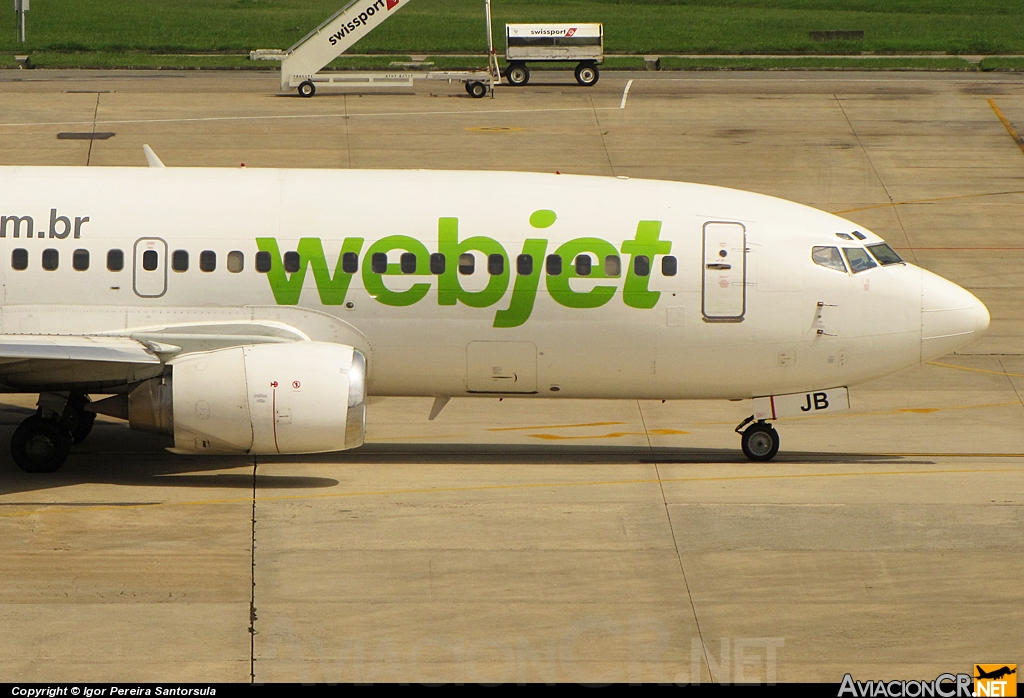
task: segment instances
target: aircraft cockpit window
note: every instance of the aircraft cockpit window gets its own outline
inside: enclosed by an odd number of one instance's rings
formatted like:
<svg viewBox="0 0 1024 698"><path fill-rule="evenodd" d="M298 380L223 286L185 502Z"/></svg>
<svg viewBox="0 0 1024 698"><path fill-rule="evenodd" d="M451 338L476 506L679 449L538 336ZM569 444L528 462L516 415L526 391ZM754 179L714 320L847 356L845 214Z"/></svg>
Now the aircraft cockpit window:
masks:
<svg viewBox="0 0 1024 698"><path fill-rule="evenodd" d="M475 270L475 256L471 253L464 253L459 256L458 272L463 275L472 275Z"/></svg>
<svg viewBox="0 0 1024 698"><path fill-rule="evenodd" d="M189 253L185 250L176 250L172 252L171 261L171 267L174 272L182 273L187 271L189 268Z"/></svg>
<svg viewBox="0 0 1024 698"><path fill-rule="evenodd" d="M417 259L415 253L409 252L401 253L400 260L400 269L403 274L415 274L417 267Z"/></svg>
<svg viewBox="0 0 1024 698"><path fill-rule="evenodd" d="M72 264L73 269L77 271L84 271L88 270L90 263L90 255L88 250L84 249L77 249L73 251Z"/></svg>
<svg viewBox="0 0 1024 698"><path fill-rule="evenodd" d="M377 252L372 255L371 260L371 272L378 274L383 274L387 272L388 262L387 254L382 252Z"/></svg>
<svg viewBox="0 0 1024 698"><path fill-rule="evenodd" d="M840 233L836 233L836 236L841 239L846 240L852 240L854 239L850 234L846 233L838 232Z"/></svg>
<svg viewBox="0 0 1024 698"><path fill-rule="evenodd" d="M858 231L852 231L852 235L859 240L863 240L867 239L867 236L866 236L862 233Z"/></svg>
<svg viewBox="0 0 1024 698"><path fill-rule="evenodd" d="M814 264L845 273L847 269L839 250L837 247L823 246L814 246L812 249L812 260Z"/></svg>
<svg viewBox="0 0 1024 698"><path fill-rule="evenodd" d="M49 271L57 270L59 263L59 253L57 249L51 248L43 250L42 259L42 265L44 270Z"/></svg>
<svg viewBox="0 0 1024 698"><path fill-rule="evenodd" d="M579 254L574 261L575 272L579 276L590 276L592 269L592 260L589 254Z"/></svg>
<svg viewBox="0 0 1024 698"><path fill-rule="evenodd" d="M268 251L258 251L255 257L255 263L256 271L260 273L268 273L272 267L272 257Z"/></svg>
<svg viewBox="0 0 1024 698"><path fill-rule="evenodd" d="M446 269L446 256L442 253L432 253L430 256L430 270L432 274L439 275L443 274Z"/></svg>
<svg viewBox="0 0 1024 698"><path fill-rule="evenodd" d="M216 268L216 253L213 251L207 250L200 253L200 261L199 266L201 271L206 272L213 272Z"/></svg>
<svg viewBox="0 0 1024 698"><path fill-rule="evenodd" d="M124 255L122 250L118 249L110 249L107 254L107 260L106 265L108 270L115 272L122 271L124 267Z"/></svg>
<svg viewBox="0 0 1024 698"><path fill-rule="evenodd" d="M353 252L345 252L342 257L342 271L345 273L352 274L358 272L358 255Z"/></svg>
<svg viewBox="0 0 1024 698"><path fill-rule="evenodd" d="M886 242L867 246L868 251L876 258L881 265L885 266L895 264L904 264L904 261Z"/></svg>
<svg viewBox="0 0 1024 698"><path fill-rule="evenodd" d="M23 270L27 269L29 261L28 258L28 251L23 248L17 248L12 251L12 268L15 270Z"/></svg>
<svg viewBox="0 0 1024 698"><path fill-rule="evenodd" d="M503 254L490 254L488 257L488 272L492 275L500 275L504 273L505 269L505 259Z"/></svg>
<svg viewBox="0 0 1024 698"><path fill-rule="evenodd" d="M526 254L520 254L517 258L517 272L519 275L528 276L533 273L533 259L532 255Z"/></svg>
<svg viewBox="0 0 1024 698"><path fill-rule="evenodd" d="M651 266L649 257L642 255L638 255L633 258L634 273L638 276L645 277L650 275Z"/></svg>
<svg viewBox="0 0 1024 698"><path fill-rule="evenodd" d="M284 254L283 260L286 273L294 273L299 271L301 264L301 259L299 253L295 251L289 251ZM376 271L376 265L377 255L374 255L374 271ZM384 255L385 266L386 268L386 255ZM380 274L384 272L376 272Z"/></svg>
<svg viewBox="0 0 1024 698"><path fill-rule="evenodd" d="M619 256L615 255L609 255L605 257L604 264L604 268L605 276L610 278L619 277L621 274L621 260Z"/></svg>
<svg viewBox="0 0 1024 698"><path fill-rule="evenodd" d="M562 272L562 259L560 255L551 254L547 256L546 263L546 273L551 276L559 276Z"/></svg>
<svg viewBox="0 0 1024 698"><path fill-rule="evenodd" d="M676 256L664 256L662 259L662 275L668 277L675 276L677 273L678 265Z"/></svg>
<svg viewBox="0 0 1024 698"><path fill-rule="evenodd" d="M863 248L843 248L851 270L855 274L878 266Z"/></svg>

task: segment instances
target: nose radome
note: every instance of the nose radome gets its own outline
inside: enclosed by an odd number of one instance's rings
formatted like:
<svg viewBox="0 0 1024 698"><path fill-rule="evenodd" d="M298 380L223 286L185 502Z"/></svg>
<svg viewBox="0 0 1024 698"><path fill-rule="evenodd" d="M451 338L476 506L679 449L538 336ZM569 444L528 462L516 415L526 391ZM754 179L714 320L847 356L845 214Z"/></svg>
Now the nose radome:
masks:
<svg viewBox="0 0 1024 698"><path fill-rule="evenodd" d="M966 345L986 330L990 321L990 315L984 304L970 292L951 282L930 272L922 270L922 362L935 359Z"/></svg>

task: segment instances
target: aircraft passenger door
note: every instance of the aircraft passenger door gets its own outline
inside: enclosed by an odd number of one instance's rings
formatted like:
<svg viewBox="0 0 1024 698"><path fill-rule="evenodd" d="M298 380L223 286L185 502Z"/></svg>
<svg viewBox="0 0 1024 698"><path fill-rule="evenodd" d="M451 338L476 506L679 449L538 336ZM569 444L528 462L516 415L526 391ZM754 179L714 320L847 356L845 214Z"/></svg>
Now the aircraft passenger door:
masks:
<svg viewBox="0 0 1024 698"><path fill-rule="evenodd" d="M740 223L707 222L703 230L703 267L702 310L705 321L714 322L741 322L744 318L746 294L746 250L745 227Z"/></svg>
<svg viewBox="0 0 1024 698"><path fill-rule="evenodd" d="M140 238L135 242L133 257L133 289L138 296L145 298L154 298L163 296L166 291L167 279L167 245L165 241L159 238Z"/></svg>

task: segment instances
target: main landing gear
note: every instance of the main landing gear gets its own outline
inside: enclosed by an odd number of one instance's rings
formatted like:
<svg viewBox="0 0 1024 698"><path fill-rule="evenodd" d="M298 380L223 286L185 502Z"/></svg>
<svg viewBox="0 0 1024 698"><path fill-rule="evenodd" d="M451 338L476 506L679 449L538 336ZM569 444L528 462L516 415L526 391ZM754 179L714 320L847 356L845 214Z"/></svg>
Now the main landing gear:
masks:
<svg viewBox="0 0 1024 698"><path fill-rule="evenodd" d="M756 421L752 415L746 419L734 430L741 435L741 448L748 459L761 462L768 461L775 457L780 447L780 436L771 424L764 420Z"/></svg>
<svg viewBox="0 0 1024 698"><path fill-rule="evenodd" d="M37 412L23 421L14 432L11 442L11 451L14 461L22 470L32 473L48 473L57 471L66 461L71 447L85 440L91 431L96 417L95 413L85 411L84 407L90 401L84 394L72 393L61 408L62 397L48 394L41 397Z"/></svg>

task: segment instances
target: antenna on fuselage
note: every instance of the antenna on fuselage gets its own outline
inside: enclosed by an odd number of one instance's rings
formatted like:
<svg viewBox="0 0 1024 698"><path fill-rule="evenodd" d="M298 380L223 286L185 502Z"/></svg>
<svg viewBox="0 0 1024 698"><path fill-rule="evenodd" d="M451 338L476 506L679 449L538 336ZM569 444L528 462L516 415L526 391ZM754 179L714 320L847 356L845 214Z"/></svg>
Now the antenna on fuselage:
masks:
<svg viewBox="0 0 1024 698"><path fill-rule="evenodd" d="M149 167L154 168L165 168L164 164L150 147L148 144L144 144L143 148Z"/></svg>

